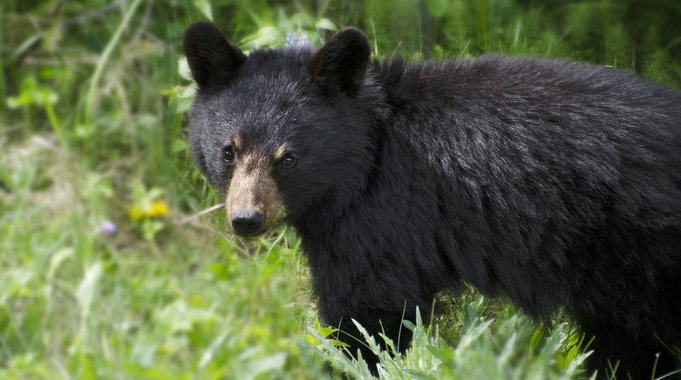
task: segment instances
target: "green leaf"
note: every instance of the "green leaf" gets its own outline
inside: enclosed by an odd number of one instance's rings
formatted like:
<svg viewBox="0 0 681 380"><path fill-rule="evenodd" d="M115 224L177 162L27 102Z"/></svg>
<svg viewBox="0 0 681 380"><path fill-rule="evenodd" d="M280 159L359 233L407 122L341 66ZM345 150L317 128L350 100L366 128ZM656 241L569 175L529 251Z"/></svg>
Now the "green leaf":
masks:
<svg viewBox="0 0 681 380"><path fill-rule="evenodd" d="M131 358L138 364L143 367L148 368L154 366L154 357L157 350L157 346L153 344L147 344L136 342L133 346L131 354Z"/></svg>
<svg viewBox="0 0 681 380"><path fill-rule="evenodd" d="M337 31L338 27L330 20L326 18L321 18L316 22L315 26L317 29L321 29L333 31Z"/></svg>
<svg viewBox="0 0 681 380"><path fill-rule="evenodd" d="M410 379L423 380L439 380L437 376L430 375L422 373L422 372L411 370L404 370L406 373L410 375L409 377Z"/></svg>
<svg viewBox="0 0 681 380"><path fill-rule="evenodd" d="M184 113L189 110L193 102L197 89L193 83L192 85L185 87L180 87L176 88L177 97L176 100L176 106L175 111L180 114Z"/></svg>
<svg viewBox="0 0 681 380"><path fill-rule="evenodd" d="M350 345L338 340L334 339L326 339L333 345L339 347L351 347Z"/></svg>
<svg viewBox="0 0 681 380"><path fill-rule="evenodd" d="M178 73L182 78L187 80L189 81L193 81L193 79L190 67L189 68L188 62L186 57L181 57L178 61Z"/></svg>
<svg viewBox="0 0 681 380"><path fill-rule="evenodd" d="M188 150L189 146L185 140L181 139L174 139L171 144L170 148L172 153L176 154L177 153Z"/></svg>
<svg viewBox="0 0 681 380"><path fill-rule="evenodd" d="M250 50L258 48L278 46L285 42L283 37L278 29L272 26L266 26L261 28L254 34L248 36L241 41L243 46L246 50Z"/></svg>
<svg viewBox="0 0 681 380"><path fill-rule="evenodd" d="M54 276L62 262L69 258L73 257L74 253L74 249L71 247L66 247L59 250L51 256L48 270L47 275L47 279L49 283L53 280Z"/></svg>
<svg viewBox="0 0 681 380"><path fill-rule="evenodd" d="M416 326L415 324L408 320L403 320L402 322L403 326L404 326L409 330L413 332L415 330Z"/></svg>
<svg viewBox="0 0 681 380"><path fill-rule="evenodd" d="M75 377L82 380L97 380L97 373L95 364L93 362L93 358L90 356L83 353L77 353L74 359L77 363L77 372L75 373Z"/></svg>
<svg viewBox="0 0 681 380"><path fill-rule="evenodd" d="M354 324L360 333L361 335L368 345L370 349L375 355L379 356L382 350L375 340L374 336L370 335L366 329L357 321L354 319L350 319Z"/></svg>
<svg viewBox="0 0 681 380"><path fill-rule="evenodd" d="M132 194L134 199L139 202L140 201L145 197L146 192L146 188L143 183L142 181L138 180L133 183Z"/></svg>
<svg viewBox="0 0 681 380"><path fill-rule="evenodd" d="M142 231L144 239L148 241L153 241L156 234L163 229L164 225L162 222L156 220L144 219L142 223Z"/></svg>
<svg viewBox="0 0 681 380"><path fill-rule="evenodd" d="M278 353L266 357L254 360L248 363L239 371L239 375L235 378L246 379L252 379L257 376L273 370L281 370L285 364L287 355L286 353Z"/></svg>
<svg viewBox="0 0 681 380"><path fill-rule="evenodd" d="M317 330L323 337L327 337L332 334L338 331L338 329L336 329L328 327L322 327L324 328L320 328Z"/></svg>
<svg viewBox="0 0 681 380"><path fill-rule="evenodd" d="M191 330L194 323L206 322L214 318L215 314L211 311L200 308L189 306L183 299L178 299L154 313L154 321L161 326L166 332L171 334L179 332L185 332Z"/></svg>
<svg viewBox="0 0 681 380"><path fill-rule="evenodd" d="M468 304L466 304L465 310L465 314L463 324L464 330L467 332L474 326L477 324L479 318L476 311Z"/></svg>
<svg viewBox="0 0 681 380"><path fill-rule="evenodd" d="M224 342L231 332L230 330L225 330L216 339L212 341L209 347L204 352L201 356L198 366L202 369L206 367L213 359L215 353L219 351L222 346Z"/></svg>
<svg viewBox="0 0 681 380"><path fill-rule="evenodd" d="M436 18L442 17L447 10L448 6L448 0L426 0L426 7L431 15Z"/></svg>
<svg viewBox="0 0 681 380"><path fill-rule="evenodd" d="M149 190L145 197L147 199L150 201L156 200L162 196L165 192L165 190L161 188L157 187L154 187Z"/></svg>
<svg viewBox="0 0 681 380"><path fill-rule="evenodd" d="M532 351L534 351L538 349L541 342L544 337L545 330L544 326L540 326L539 328L535 329L535 330L531 337L530 342L530 347Z"/></svg>
<svg viewBox="0 0 681 380"><path fill-rule="evenodd" d="M21 82L19 95L15 96L11 96L7 98L6 103L9 108L15 109L23 106L32 105L39 105L44 106L48 104L55 104L59 98L58 94L49 88L39 84L31 77L25 77Z"/></svg>
<svg viewBox="0 0 681 380"><path fill-rule="evenodd" d="M22 44L13 51L10 57L10 61L14 63L20 57L29 49L37 43L39 43L39 40L43 38L43 33L41 33L33 36L24 41Z"/></svg>
<svg viewBox="0 0 681 380"><path fill-rule="evenodd" d="M102 273L102 266L100 262L94 262L87 270L83 279L79 285L76 293L76 297L81 310L81 317L86 320L89 315L91 306L98 283Z"/></svg>
<svg viewBox="0 0 681 380"><path fill-rule="evenodd" d="M213 21L213 17L211 3L207 0L193 0L193 4L205 15L208 20Z"/></svg>

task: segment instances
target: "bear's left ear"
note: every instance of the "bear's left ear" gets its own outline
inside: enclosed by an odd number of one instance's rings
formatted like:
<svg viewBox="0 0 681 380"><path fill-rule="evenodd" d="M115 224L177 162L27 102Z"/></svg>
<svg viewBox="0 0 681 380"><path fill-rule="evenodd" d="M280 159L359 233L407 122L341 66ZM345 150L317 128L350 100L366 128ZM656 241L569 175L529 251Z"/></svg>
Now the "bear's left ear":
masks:
<svg viewBox="0 0 681 380"><path fill-rule="evenodd" d="M194 22L185 33L183 47L193 77L200 88L217 87L226 84L246 58L240 49L230 44L213 24L206 22Z"/></svg>
<svg viewBox="0 0 681 380"><path fill-rule="evenodd" d="M364 34L358 29L349 27L341 30L332 36L326 44L312 54L308 63L308 69L315 80L332 92L340 92L355 93L361 85L369 62L370 52L369 42Z"/></svg>

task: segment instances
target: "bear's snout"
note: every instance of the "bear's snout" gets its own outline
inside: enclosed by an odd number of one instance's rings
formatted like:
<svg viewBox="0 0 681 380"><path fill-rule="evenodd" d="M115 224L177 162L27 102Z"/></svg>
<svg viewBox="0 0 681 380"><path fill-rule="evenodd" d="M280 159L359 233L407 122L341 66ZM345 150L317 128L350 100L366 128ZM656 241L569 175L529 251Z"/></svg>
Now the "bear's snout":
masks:
<svg viewBox="0 0 681 380"><path fill-rule="evenodd" d="M232 212L230 220L232 230L237 234L243 236L254 236L262 233L265 218L263 214L256 210L239 209Z"/></svg>
<svg viewBox="0 0 681 380"><path fill-rule="evenodd" d="M270 159L247 152L242 151L239 157L239 162L235 164L230 182L225 193L225 204L230 227L236 235L248 237L259 235L274 227L286 217L286 210L276 182L272 176L272 168L270 164Z"/></svg>

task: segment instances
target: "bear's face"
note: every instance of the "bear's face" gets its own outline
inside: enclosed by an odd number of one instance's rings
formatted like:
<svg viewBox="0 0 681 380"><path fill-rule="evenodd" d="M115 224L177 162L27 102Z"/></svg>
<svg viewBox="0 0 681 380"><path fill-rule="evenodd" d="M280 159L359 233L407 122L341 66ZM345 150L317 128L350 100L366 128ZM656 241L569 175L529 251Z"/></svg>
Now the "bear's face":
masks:
<svg viewBox="0 0 681 380"><path fill-rule="evenodd" d="M247 57L227 42L212 24L195 23L186 32L184 47L193 76L200 88L189 115L191 125L190 140L194 157L200 169L225 196L228 219L234 232L244 236L259 235L284 220L294 221L302 218L309 207L342 188L357 185L361 169L370 158L367 134L370 117L358 110L354 94L358 91L368 60L368 43L364 52L362 42L367 40L360 32L351 29L340 43L335 36L323 47L315 52L299 49L254 51Z"/></svg>

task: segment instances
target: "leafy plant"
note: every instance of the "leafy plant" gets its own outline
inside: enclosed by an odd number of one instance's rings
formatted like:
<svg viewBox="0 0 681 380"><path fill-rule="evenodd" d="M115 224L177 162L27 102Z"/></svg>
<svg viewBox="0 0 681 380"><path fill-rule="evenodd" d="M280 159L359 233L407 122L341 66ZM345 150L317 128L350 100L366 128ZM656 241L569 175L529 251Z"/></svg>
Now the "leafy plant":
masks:
<svg viewBox="0 0 681 380"><path fill-rule="evenodd" d="M426 328L418 311L416 325L404 320L404 326L414 332L412 347L403 354L396 351L394 342L381 333L379 337L370 336L360 324L355 322L366 344L379 359L378 372L381 379L401 379L406 378L429 379L457 378L484 379L565 379L583 378L584 374L580 367L589 354L576 352L573 356L573 335L567 335L561 326L549 334L545 334L544 327L537 327L525 317L515 314L493 328L493 321L480 318L476 310L484 305L484 299L478 299L477 306L465 305L464 332L456 346L452 346L440 335L437 325ZM333 364L336 369L355 378L367 378L372 375L361 357L356 360L349 359L334 343L324 339L321 344L314 344L318 357ZM323 337L316 329L309 329L310 333L318 339ZM376 339L382 340L389 349L383 352Z"/></svg>

